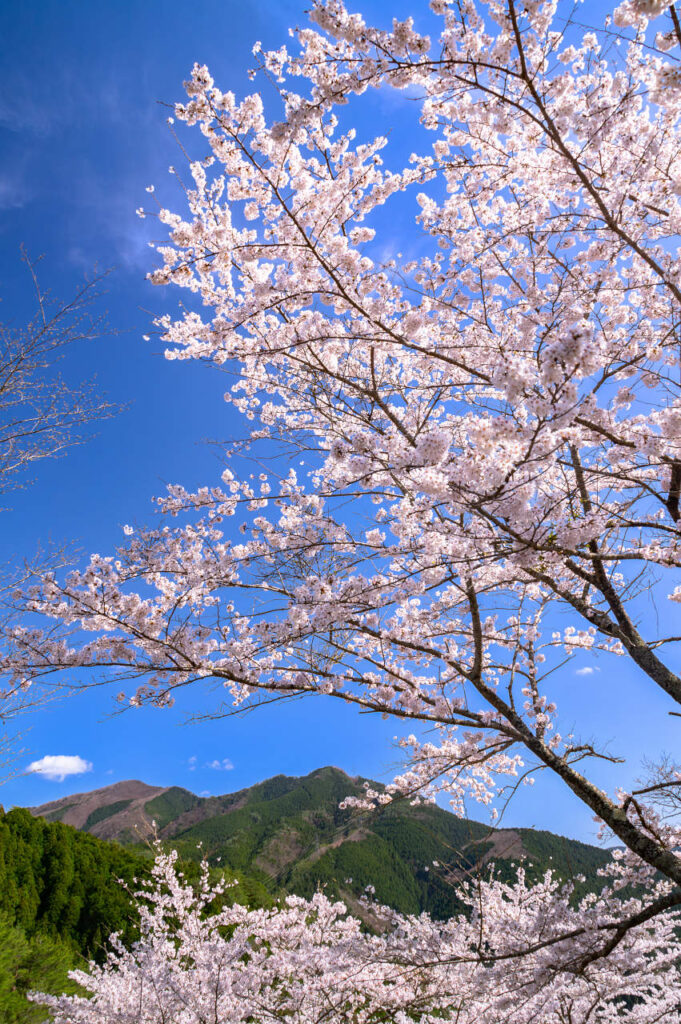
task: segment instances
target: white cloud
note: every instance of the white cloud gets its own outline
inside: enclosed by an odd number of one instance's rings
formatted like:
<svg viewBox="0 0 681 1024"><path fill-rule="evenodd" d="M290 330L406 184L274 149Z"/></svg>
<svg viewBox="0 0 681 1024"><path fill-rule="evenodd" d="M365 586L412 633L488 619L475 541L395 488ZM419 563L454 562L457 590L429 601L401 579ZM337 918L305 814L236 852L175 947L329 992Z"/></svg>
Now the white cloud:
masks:
<svg viewBox="0 0 681 1024"><path fill-rule="evenodd" d="M78 775L91 771L93 767L91 763L76 755L47 755L42 758L31 763L28 767L27 772L42 775L48 779L61 782L65 780L67 776Z"/></svg>
<svg viewBox="0 0 681 1024"><path fill-rule="evenodd" d="M211 795L210 791L206 790L204 790L199 793L199 796L203 797L207 797L211 796Z"/></svg>
<svg viewBox="0 0 681 1024"><path fill-rule="evenodd" d="M189 771L193 771L196 770L197 757L196 756L192 756L188 759Z"/></svg>
<svg viewBox="0 0 681 1024"><path fill-rule="evenodd" d="M580 676L584 676L593 674L601 670L597 668L590 666L585 666L576 670L575 674Z"/></svg>
<svg viewBox="0 0 681 1024"><path fill-rule="evenodd" d="M205 766L212 769L222 771L228 771L233 770L234 766L229 758L225 758L221 760L215 759L211 762L207 762Z"/></svg>

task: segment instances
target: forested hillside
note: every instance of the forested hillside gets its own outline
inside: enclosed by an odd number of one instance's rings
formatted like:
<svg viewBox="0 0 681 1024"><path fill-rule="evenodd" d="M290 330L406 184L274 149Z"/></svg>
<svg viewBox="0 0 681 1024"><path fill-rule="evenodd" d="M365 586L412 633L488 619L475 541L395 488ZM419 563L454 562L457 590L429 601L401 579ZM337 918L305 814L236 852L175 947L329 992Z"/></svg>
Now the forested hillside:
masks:
<svg viewBox="0 0 681 1024"><path fill-rule="evenodd" d="M58 822L49 823L21 808L15 808L0 816L0 911L12 925L17 925L30 936L37 931L62 940L78 952L88 956L96 956L112 931L120 932L127 941L133 932L129 911L129 896L125 886L132 887L134 879L145 874L149 858L113 843L106 843Z"/></svg>
<svg viewBox="0 0 681 1024"><path fill-rule="evenodd" d="M68 970L90 958L102 959L108 935L117 930L128 943L135 936L136 924L125 885L134 889L133 880L147 873L148 857L113 843L106 843L58 822L50 823L21 808L15 808L7 813L0 809L0 1018L3 1024L33 1024L44 1020L44 1010L26 1000L26 992L35 989L50 991L74 990L67 977Z"/></svg>
<svg viewBox="0 0 681 1024"><path fill-rule="evenodd" d="M354 906L368 885L374 887L376 899L404 913L427 912L442 920L461 910L455 883L489 873L493 862L498 877L513 879L521 862L531 880L552 868L567 879L583 873L593 886L597 871L609 858L607 851L549 833L523 829L496 830L473 820L464 820L434 805L413 806L404 800L374 812L354 812L338 808L344 796L362 791L362 783L329 766L302 778L278 776L248 790L210 801L210 815L197 822L201 803L165 826L164 834L189 858L199 842L210 859L260 878L273 892L280 888L308 897L320 886Z"/></svg>
<svg viewBox="0 0 681 1024"><path fill-rule="evenodd" d="M10 925L6 916L0 916L0 1019L3 1024L42 1024L45 1019L45 1008L28 1000L27 993L34 990L57 994L78 992L78 988L68 977L68 971L75 967L82 966L82 962L71 947L57 939L51 938L39 932L29 936L22 928Z"/></svg>

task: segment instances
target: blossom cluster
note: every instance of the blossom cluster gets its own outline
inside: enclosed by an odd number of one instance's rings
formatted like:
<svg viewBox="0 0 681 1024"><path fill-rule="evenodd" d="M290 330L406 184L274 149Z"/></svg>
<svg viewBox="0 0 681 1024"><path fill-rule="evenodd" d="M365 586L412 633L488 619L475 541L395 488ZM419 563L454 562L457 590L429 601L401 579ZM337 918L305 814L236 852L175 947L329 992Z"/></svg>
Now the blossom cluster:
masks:
<svg viewBox="0 0 681 1024"><path fill-rule="evenodd" d="M51 1009L55 1024L214 1024L287 1021L291 1024L321 1024L325 1022L418 1024L512 1024L540 1019L543 1024L622 1024L622 1007L628 1007L629 1024L675 1024L680 1020L681 982L672 946L679 913L659 915L653 923L641 922L619 938L618 924L640 912L640 900L633 895L621 900L616 891L618 883L634 890L638 880L616 861L600 896L587 897L575 906L573 888L548 874L538 884L527 886L522 872L514 886L490 880L461 889L468 913L445 923L427 917L405 917L366 901L363 909L381 929L371 932L340 903L319 892L310 901L290 895L272 909L254 910L232 904L215 913L215 904L225 896L225 884L211 884L207 864L195 890L176 873L176 854L157 851L152 882L138 897L141 939L129 950L113 935L106 961L70 975L86 990L86 996L33 996ZM665 886L658 884L656 895L663 900Z"/></svg>

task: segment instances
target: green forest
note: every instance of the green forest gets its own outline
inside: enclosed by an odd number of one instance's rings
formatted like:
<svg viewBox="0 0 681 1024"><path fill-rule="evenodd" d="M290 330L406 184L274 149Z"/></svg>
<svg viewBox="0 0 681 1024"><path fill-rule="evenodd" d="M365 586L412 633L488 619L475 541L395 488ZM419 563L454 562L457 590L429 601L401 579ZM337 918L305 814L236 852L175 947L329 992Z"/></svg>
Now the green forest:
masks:
<svg viewBox="0 0 681 1024"><path fill-rule="evenodd" d="M6 812L0 810L0 1002L3 1024L32 1024L44 1021L44 1009L28 1001L25 994L32 989L56 992L74 990L66 974L71 969L102 958L109 934L119 932L126 943L135 938L135 922L131 913L128 889L134 888L134 879L148 875L149 857L112 843L106 843L66 825L37 818L21 807Z"/></svg>
<svg viewBox="0 0 681 1024"><path fill-rule="evenodd" d="M309 898L320 885L330 895L354 902L370 884L377 900L405 914L426 912L441 920L462 912L456 884L490 872L493 852L496 876L505 881L515 880L519 859L500 842L495 851L492 838L506 835L481 823L459 818L436 805L397 802L373 812L352 812L338 807L345 795L362 793L362 780L352 780L337 768L326 766L302 778L278 776L236 794L205 800L179 789L171 789L145 807L149 814L163 811L164 835L185 858L195 857L198 843L211 862L245 873L273 894L286 890ZM608 851L549 833L520 828L511 833L522 851L527 880L536 881L549 867L566 880L584 874L587 880L578 891L599 886L597 872L609 859ZM189 808L199 819L185 827L182 813Z"/></svg>

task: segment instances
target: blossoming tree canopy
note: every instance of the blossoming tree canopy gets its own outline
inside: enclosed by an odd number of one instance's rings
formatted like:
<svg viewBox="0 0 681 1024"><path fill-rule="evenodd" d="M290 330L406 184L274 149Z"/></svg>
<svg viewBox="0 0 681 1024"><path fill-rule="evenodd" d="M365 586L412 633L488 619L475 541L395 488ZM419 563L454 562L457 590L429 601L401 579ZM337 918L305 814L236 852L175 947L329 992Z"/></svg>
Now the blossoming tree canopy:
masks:
<svg viewBox="0 0 681 1024"><path fill-rule="evenodd" d="M337 0L317 0L293 48L258 54L261 89L241 100L217 87L206 68L196 66L174 117L202 133L185 215L160 210L170 234L152 281L184 288L190 303L180 318L159 321L170 359L202 359L238 373L227 397L249 422L260 451L294 451L302 464L295 471L276 457L256 480L230 459L220 487L171 488L159 507L182 521L133 532L115 557L94 556L83 571L40 579L30 594L30 609L93 637L85 644L33 626L14 632L11 665L25 677L90 665L144 679L131 700L168 704L175 688L205 678L221 680L237 704L273 694L327 694L418 726L404 742L411 763L385 795L446 790L459 811L466 796L491 803L500 784L535 764L556 774L641 861L681 884L676 831L635 793L606 796L589 777L590 758L604 756L596 744L560 734L554 671L564 654L590 648L631 660L643 684L663 690L672 710L681 700L681 679L675 669L674 636L639 621L640 594L679 601L681 469L679 376L681 184L679 26L675 8L649 0L628 0L602 30L587 30L567 18L571 5L552 0L434 0L421 14L428 36L410 18L387 29L371 26ZM351 122L372 89L407 91L399 116L416 150L403 161L385 137L359 139ZM394 252L394 226L412 218ZM557 628L553 608L569 612Z"/></svg>
<svg viewBox="0 0 681 1024"><path fill-rule="evenodd" d="M232 1024L286 1020L294 1024L320 1024L327 1021L363 1024L455 1021L459 1024L520 1024L541 1019L542 1024L588 1024L621 1024L626 1007L630 1024L676 1023L680 1018L681 985L674 947L674 915L639 921L622 938L612 921L625 910L640 919L640 903L633 894L624 902L615 893L624 872L614 864L601 896L572 907L569 890L547 875L542 883L527 889L522 875L513 887L493 881L467 893L472 914L444 923L421 917L404 918L384 908L373 908L383 917L383 933L368 934L343 904L318 893L309 901L290 896L275 909L252 911L238 905L210 914L225 885L211 886L206 865L197 892L184 883L175 870L176 855L156 855L153 886L139 895L140 940L128 951L116 939L105 965L71 973L89 995L85 997L34 995L50 1007L56 1024L140 1024ZM600 951L605 935L612 947L606 957ZM487 909L483 919L476 909L482 904Z"/></svg>

